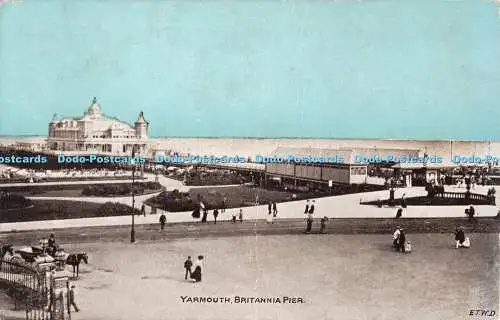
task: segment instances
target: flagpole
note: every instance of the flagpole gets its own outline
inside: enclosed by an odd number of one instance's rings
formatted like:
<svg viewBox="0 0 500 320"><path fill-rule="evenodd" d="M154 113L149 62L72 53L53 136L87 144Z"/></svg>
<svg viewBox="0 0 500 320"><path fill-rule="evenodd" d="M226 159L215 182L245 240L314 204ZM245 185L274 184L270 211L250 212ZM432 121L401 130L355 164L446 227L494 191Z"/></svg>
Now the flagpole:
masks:
<svg viewBox="0 0 500 320"><path fill-rule="evenodd" d="M132 160L131 162L133 166L132 169L132 221L131 228L130 241L131 243L135 243L135 167L136 169L135 162L135 145L133 145L132 152Z"/></svg>

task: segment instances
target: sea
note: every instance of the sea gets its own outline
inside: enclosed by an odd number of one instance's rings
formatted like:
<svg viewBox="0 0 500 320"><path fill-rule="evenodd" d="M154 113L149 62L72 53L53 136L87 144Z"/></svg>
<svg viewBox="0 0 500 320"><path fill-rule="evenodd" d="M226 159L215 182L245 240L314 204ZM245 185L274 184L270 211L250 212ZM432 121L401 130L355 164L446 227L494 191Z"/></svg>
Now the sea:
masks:
<svg viewBox="0 0 500 320"><path fill-rule="evenodd" d="M446 160L458 155L463 156L476 156L481 157L489 155L500 158L500 141L468 141L446 140L424 140L370 139L294 138L236 138L188 137L160 137L151 139L151 149L159 151L170 151L184 154L225 156L237 156L253 158L257 155L270 155L278 148L337 149L341 148L368 149L374 150L381 149L400 149L417 150L430 156L437 155ZM8 145L20 142L37 144L43 143L46 137L42 136L0 136L0 145Z"/></svg>

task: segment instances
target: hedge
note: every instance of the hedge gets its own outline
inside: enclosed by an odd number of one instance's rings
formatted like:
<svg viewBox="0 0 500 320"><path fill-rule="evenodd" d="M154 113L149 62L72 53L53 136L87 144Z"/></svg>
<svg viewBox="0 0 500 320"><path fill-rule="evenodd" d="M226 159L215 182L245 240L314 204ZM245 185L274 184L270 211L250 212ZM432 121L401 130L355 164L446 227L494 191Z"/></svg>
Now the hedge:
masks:
<svg viewBox="0 0 500 320"><path fill-rule="evenodd" d="M147 190L159 190L163 187L159 183L153 182L138 182L133 185L131 184L107 184L91 185L84 187L82 191L82 195L87 196L124 196L131 195L133 190L136 195L141 195Z"/></svg>
<svg viewBox="0 0 500 320"><path fill-rule="evenodd" d="M28 207L32 205L32 202L28 199L21 195L15 194L8 192L0 192L0 209L17 209L24 208Z"/></svg>

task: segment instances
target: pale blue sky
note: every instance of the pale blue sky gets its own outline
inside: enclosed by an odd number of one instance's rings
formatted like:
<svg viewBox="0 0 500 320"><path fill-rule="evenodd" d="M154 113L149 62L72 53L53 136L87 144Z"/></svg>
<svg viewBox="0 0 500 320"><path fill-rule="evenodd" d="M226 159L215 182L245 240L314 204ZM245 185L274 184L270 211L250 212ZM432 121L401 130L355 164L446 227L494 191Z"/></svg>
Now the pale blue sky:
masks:
<svg viewBox="0 0 500 320"><path fill-rule="evenodd" d="M150 135L157 136L327 137L338 138L500 139L500 27L499 6L493 1L474 0L468 1L413 0L331 1L96 1L25 0L18 3L0 5L0 134L45 135L53 113L69 116L80 116L88 108L93 96L97 96L105 113L133 123L141 109L150 123Z"/></svg>

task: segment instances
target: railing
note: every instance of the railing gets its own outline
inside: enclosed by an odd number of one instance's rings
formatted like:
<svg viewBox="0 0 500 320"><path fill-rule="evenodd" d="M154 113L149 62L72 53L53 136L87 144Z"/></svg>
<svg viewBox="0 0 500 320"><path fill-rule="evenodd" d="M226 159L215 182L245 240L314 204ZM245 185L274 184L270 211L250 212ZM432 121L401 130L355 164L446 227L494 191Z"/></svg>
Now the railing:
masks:
<svg viewBox="0 0 500 320"><path fill-rule="evenodd" d="M496 204L496 200L495 196L491 196L480 194L471 193L455 192L446 192L442 193L437 193L433 196L436 198L456 199L473 200L482 202L485 204L494 205Z"/></svg>
<svg viewBox="0 0 500 320"><path fill-rule="evenodd" d="M45 309L49 300L49 280L47 276L47 272L43 270L23 262L0 260L0 281L6 283L8 292L14 300L17 309L18 304L24 305L26 313L26 319L32 319L41 320L50 319L50 314Z"/></svg>
<svg viewBox="0 0 500 320"><path fill-rule="evenodd" d="M490 201L492 197L485 195L472 193L466 194L468 193L458 192L445 192L443 193L438 193L437 192L436 197L446 198L457 199L467 199L485 201Z"/></svg>
<svg viewBox="0 0 500 320"><path fill-rule="evenodd" d="M10 283L19 285L36 290L42 287L46 287L46 277L45 273L38 269L27 264L3 260L0 263L0 279L4 280Z"/></svg>

